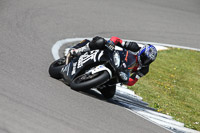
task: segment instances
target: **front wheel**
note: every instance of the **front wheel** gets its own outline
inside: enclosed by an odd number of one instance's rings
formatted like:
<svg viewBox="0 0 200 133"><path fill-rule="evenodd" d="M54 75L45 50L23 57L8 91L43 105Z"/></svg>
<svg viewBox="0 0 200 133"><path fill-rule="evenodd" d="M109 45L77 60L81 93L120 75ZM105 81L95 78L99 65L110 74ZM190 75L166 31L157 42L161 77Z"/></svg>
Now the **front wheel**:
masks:
<svg viewBox="0 0 200 133"><path fill-rule="evenodd" d="M62 58L61 58L55 61L51 64L49 68L49 72L50 76L56 79L61 79L62 77L61 73L61 69L64 67L65 63L65 57L64 57Z"/></svg>
<svg viewBox="0 0 200 133"><path fill-rule="evenodd" d="M74 90L78 91L82 91L87 90L94 87L98 87L97 86L102 84L108 81L110 76L108 72L106 71L102 71L104 72L99 72L92 75L89 75L83 74L77 77L70 83L70 87Z"/></svg>

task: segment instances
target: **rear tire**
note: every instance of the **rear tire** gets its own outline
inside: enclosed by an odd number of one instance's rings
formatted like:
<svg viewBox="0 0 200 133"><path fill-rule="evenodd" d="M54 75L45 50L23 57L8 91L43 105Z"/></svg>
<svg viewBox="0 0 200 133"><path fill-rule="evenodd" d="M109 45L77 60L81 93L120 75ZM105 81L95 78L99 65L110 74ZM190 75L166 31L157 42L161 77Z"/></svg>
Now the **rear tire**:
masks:
<svg viewBox="0 0 200 133"><path fill-rule="evenodd" d="M79 82L78 79L80 79L81 76L84 76L84 74L79 76L73 80L70 84L70 87L74 90L78 91L82 91L90 89L102 84L109 80L109 76L110 77L108 72L106 71L99 73L99 75L89 80L83 82Z"/></svg>
<svg viewBox="0 0 200 133"><path fill-rule="evenodd" d="M65 58L63 58L65 57L61 58L55 61L51 64L49 68L49 72L50 76L56 79L61 79L62 77L61 70L65 65Z"/></svg>
<svg viewBox="0 0 200 133"><path fill-rule="evenodd" d="M116 85L112 86L108 86L102 89L98 89L104 97L108 99L113 97L115 95L116 89Z"/></svg>

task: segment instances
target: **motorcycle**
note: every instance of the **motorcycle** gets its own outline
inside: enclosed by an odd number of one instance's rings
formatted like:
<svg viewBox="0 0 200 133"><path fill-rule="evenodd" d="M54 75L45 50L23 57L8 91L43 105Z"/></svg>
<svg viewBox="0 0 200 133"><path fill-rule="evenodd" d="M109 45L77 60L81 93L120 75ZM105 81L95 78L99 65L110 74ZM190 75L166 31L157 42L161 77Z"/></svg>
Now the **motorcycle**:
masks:
<svg viewBox="0 0 200 133"><path fill-rule="evenodd" d="M63 79L64 83L65 83L70 86L72 90L81 91L88 90L92 88L97 88L105 98L111 98L114 96L116 89L116 84L119 83L125 84L128 82L130 74L130 70L132 70L128 68L136 64L136 58L132 52L117 46L114 46L114 48L109 47L104 50L94 50L87 52L86 52L79 56L73 57L70 62L66 64L66 57L63 57L55 61L51 64L49 68L49 72L50 76L56 79Z"/></svg>

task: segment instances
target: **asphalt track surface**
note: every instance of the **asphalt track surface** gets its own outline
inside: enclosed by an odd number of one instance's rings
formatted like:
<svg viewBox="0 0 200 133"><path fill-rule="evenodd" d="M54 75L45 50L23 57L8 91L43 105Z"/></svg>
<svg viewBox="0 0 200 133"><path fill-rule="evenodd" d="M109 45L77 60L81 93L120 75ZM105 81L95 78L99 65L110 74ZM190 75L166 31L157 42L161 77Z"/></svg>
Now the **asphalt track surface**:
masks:
<svg viewBox="0 0 200 133"><path fill-rule="evenodd" d="M194 0L100 0L20 0L0 0L0 91L0 132L4 133L53 132L117 132L160 132L168 132L168 131L135 115L119 106L108 102L99 97L91 96L73 91L60 81L50 78L48 74L48 68L53 59L51 52L51 48L56 41L67 38L82 37L92 37L98 35L104 37L116 36L127 39L175 44L195 48L200 48L200 0Z"/></svg>

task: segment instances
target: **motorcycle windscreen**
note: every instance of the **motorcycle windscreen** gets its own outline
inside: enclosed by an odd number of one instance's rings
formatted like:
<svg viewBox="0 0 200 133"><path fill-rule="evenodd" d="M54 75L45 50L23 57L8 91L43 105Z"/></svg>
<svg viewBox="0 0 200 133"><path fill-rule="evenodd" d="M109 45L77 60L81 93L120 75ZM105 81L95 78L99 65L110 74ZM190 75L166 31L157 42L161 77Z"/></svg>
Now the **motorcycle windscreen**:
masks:
<svg viewBox="0 0 200 133"><path fill-rule="evenodd" d="M136 61L136 57L131 51L127 51L125 60L126 62L127 67L128 65L128 69L132 69L137 65Z"/></svg>

